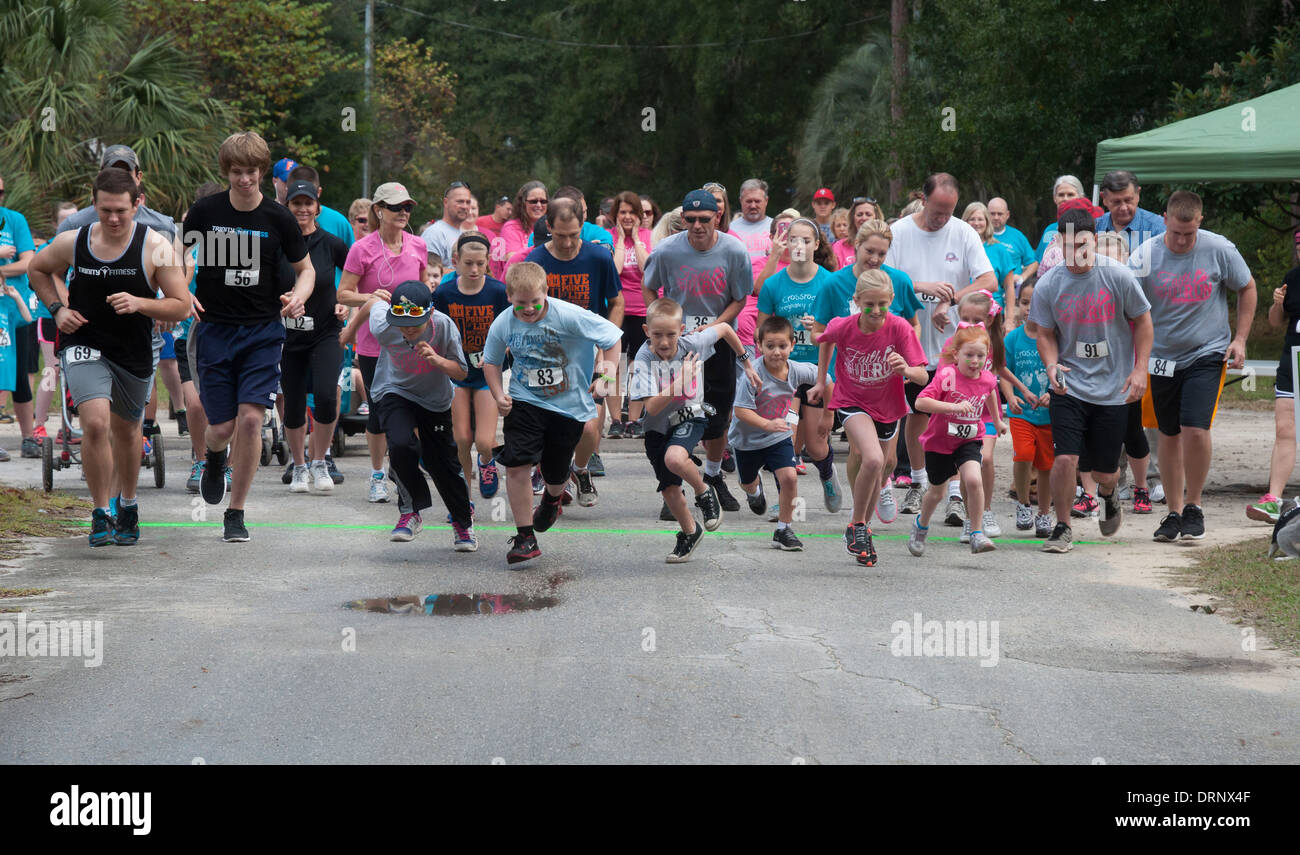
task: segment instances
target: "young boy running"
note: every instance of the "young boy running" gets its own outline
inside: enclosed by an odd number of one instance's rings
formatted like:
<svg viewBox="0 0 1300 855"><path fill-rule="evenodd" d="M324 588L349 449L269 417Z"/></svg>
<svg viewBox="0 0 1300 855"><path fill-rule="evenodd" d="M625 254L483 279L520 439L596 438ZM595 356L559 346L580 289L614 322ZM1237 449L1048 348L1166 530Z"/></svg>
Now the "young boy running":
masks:
<svg viewBox="0 0 1300 855"><path fill-rule="evenodd" d="M466 483L472 487L473 470L471 452L477 445L479 493L484 498L494 497L499 487L497 468L492 456L495 441L498 413L482 371L483 349L489 329L496 318L510 308L504 283L487 275L489 243L486 237L476 233L463 235L457 240L454 255L456 259L455 278L439 285L433 295L433 306L453 319L459 329L468 367L467 377L454 382L455 390L452 406L453 432Z"/></svg>
<svg viewBox="0 0 1300 855"><path fill-rule="evenodd" d="M706 430L710 406L703 403L703 364L711 357L719 340L726 341L744 367L748 378L756 385L758 380L734 328L722 322L685 336L681 305L670 299L664 298L653 301L647 309L645 332L647 340L634 356L629 392L630 399L644 402L645 452L658 478L658 490L681 527L674 550L666 558L667 563L687 562L706 530L713 531L719 527L722 512L715 488L706 482L689 455ZM683 480L692 487L703 516L703 527L698 526L681 490Z"/></svg>
<svg viewBox="0 0 1300 855"><path fill-rule="evenodd" d="M483 373L503 420L504 447L498 458L507 469L507 491L517 531L506 559L512 565L541 555L535 533L547 531L559 515L570 463L586 423L597 415L593 396L613 393L622 329L589 311L547 296L546 272L536 263L521 262L507 271L506 287L513 311L501 315L491 324L483 351ZM545 486L540 505L532 509L531 466L539 463ZM502 388L502 366L508 348L514 360L508 395ZM589 380L598 368L597 380Z"/></svg>

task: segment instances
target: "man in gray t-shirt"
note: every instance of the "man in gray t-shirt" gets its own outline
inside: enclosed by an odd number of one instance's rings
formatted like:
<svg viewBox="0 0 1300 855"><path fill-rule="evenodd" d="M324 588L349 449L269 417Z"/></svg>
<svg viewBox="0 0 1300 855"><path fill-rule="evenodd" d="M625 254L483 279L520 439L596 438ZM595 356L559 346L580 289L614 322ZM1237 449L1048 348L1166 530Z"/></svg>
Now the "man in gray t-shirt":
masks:
<svg viewBox="0 0 1300 855"><path fill-rule="evenodd" d="M388 305L372 300L369 327L381 347L370 395L387 438L392 477L411 502L410 512L401 512L391 540L411 541L422 526L421 511L432 506L431 493L420 469L421 465L434 478L434 485L452 517L455 551L475 551L478 544L473 532L468 488L462 474L452 430L450 409L454 391L450 380L464 380L468 369L457 326L450 317L432 308L432 292L422 282L410 281L397 286Z"/></svg>
<svg viewBox="0 0 1300 855"><path fill-rule="evenodd" d="M1257 301L1256 285L1244 260L1230 240L1201 228L1202 202L1195 192L1179 191L1171 195L1165 212L1165 233L1147 240L1138 247L1129 260L1149 301L1156 337L1149 366L1152 402L1160 433L1158 454L1170 513L1153 536L1160 542L1205 537L1201 495L1208 473L1212 451L1210 430L1225 376L1225 363L1234 369L1244 366L1247 338L1254 318ZM1237 294L1236 332L1230 336L1227 290Z"/></svg>
<svg viewBox="0 0 1300 855"><path fill-rule="evenodd" d="M444 195L443 202L443 217L433 223L422 232L421 237L425 242L428 252L439 256L444 266L449 268L452 263L452 253L462 230L462 225L470 214L471 192L465 183L456 181L449 186Z"/></svg>
<svg viewBox="0 0 1300 855"><path fill-rule="evenodd" d="M1119 529L1121 514L1115 491L1118 478L1118 462L1128 420L1128 403L1141 399L1147 384L1146 364L1152 343L1150 307L1130 269L1106 257L1096 258L1095 223L1089 211L1069 210L1058 221L1066 260L1043 276L1033 294L1026 331L1035 338L1052 388L1050 410L1055 458L1050 481L1058 522L1042 551L1062 553L1072 549L1070 517L1076 475L1081 457L1097 481L1101 510L1099 523L1102 534L1109 537Z"/></svg>

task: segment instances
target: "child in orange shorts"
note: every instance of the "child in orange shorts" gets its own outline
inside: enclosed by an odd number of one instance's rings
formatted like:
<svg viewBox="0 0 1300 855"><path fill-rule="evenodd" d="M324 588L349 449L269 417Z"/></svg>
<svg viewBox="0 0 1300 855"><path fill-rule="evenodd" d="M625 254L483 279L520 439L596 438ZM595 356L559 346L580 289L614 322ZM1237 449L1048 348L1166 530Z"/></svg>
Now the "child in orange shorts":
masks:
<svg viewBox="0 0 1300 855"><path fill-rule="evenodd" d="M1049 412L1049 383L1035 341L1022 324L1007 335L1004 340L1006 365L1031 394L1023 395L1024 390L1013 390L1008 398L1009 420L1014 453L1013 477L1017 495L1016 526L1020 531L1034 530L1037 538L1048 538L1052 531L1050 474L1055 459ZM1027 316L1034 288L1030 280L1021 285L1017 302L1021 317ZM1030 506L1030 467L1037 471L1038 513L1034 514Z"/></svg>

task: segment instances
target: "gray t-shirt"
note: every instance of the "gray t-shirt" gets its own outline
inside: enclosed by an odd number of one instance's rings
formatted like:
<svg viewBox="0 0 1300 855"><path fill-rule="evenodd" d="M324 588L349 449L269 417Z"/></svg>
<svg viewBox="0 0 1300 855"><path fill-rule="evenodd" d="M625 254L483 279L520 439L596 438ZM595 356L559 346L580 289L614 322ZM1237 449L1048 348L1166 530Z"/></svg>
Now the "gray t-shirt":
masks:
<svg viewBox="0 0 1300 855"><path fill-rule="evenodd" d="M688 330L707 324L718 317L732 302L744 300L753 290L753 270L745 245L738 239L719 232L715 245L706 252L699 252L688 242L688 233L683 232L668 237L655 246L649 257L645 270L644 285L652 290L663 288L663 295L679 303L683 310L683 320Z"/></svg>
<svg viewBox="0 0 1300 855"><path fill-rule="evenodd" d="M457 326L450 317L438 311L433 311L430 324L416 342L408 343L398 327L389 325L385 306L376 306L369 316L370 330L381 347L371 391L372 400L378 401L386 394L396 394L432 411L442 412L450 409L454 391L450 377L428 362L416 352L415 345L421 340L429 342L440 356L454 360L467 367Z"/></svg>
<svg viewBox="0 0 1300 855"><path fill-rule="evenodd" d="M458 228L450 225L443 219L439 219L422 233L421 237L425 242L429 253L433 253L438 255L446 267L451 266L452 253L460 236L463 232Z"/></svg>
<svg viewBox="0 0 1300 855"><path fill-rule="evenodd" d="M1125 403L1124 384L1134 367L1133 335L1129 322L1150 311L1150 306L1130 268L1107 257L1099 256L1094 267L1086 273L1073 274L1065 264L1056 265L1039 281L1032 297L1029 318L1046 331L1054 330L1057 338L1060 363L1070 369L1064 377L1067 394L1084 402L1100 405L1119 405Z"/></svg>
<svg viewBox="0 0 1300 855"><path fill-rule="evenodd" d="M179 224L171 217L141 205L134 215L134 222L143 224L163 234L170 241L174 241ZM61 233L98 223L99 219L94 206L81 209L66 218L56 232Z"/></svg>
<svg viewBox="0 0 1300 855"><path fill-rule="evenodd" d="M783 419L788 411L799 386L816 384L817 365L792 360L787 362L789 370L786 380L777 380L768 371L762 358L754 362L754 368L762 383L756 392L747 377L741 374L737 379L734 407L754 410L761 417L768 419ZM740 420L733 411L733 417L729 432L729 444L736 450L752 451L768 447L793 436L793 432L776 433L753 427Z"/></svg>
<svg viewBox="0 0 1300 855"><path fill-rule="evenodd" d="M680 373L681 360L689 353L697 354L701 364L694 396L689 400L676 404L671 404L657 415L644 415L643 426L645 431L666 434L671 433L670 418L685 407L699 405L703 400L704 386L702 372L702 363L713 355L720 334L718 327L711 327L700 332L679 336L677 352L671 361L660 359L654 352L649 341L643 343L634 358L629 385L629 397L633 400L641 400L659 395L664 384Z"/></svg>
<svg viewBox="0 0 1300 855"><path fill-rule="evenodd" d="M1253 279L1246 263L1232 242L1213 232L1199 229L1193 250L1180 254L1169 251L1163 235L1147 239L1132 255L1129 262L1150 304L1155 336L1151 357L1174 362L1174 368L1185 367L1197 359L1211 355L1223 356L1231 339L1226 287L1239 292Z"/></svg>

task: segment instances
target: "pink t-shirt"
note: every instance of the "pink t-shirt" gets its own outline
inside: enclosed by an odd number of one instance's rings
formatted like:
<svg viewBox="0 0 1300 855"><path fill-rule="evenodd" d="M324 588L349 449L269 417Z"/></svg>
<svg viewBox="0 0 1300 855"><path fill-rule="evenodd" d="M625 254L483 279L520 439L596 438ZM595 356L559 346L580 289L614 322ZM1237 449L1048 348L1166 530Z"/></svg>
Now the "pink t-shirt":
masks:
<svg viewBox="0 0 1300 855"><path fill-rule="evenodd" d="M476 226L479 231L489 238L489 240L499 237L501 227L505 224L498 224L492 215L481 215L476 221Z"/></svg>
<svg viewBox="0 0 1300 855"><path fill-rule="evenodd" d="M856 251L851 241L847 238L837 241L832 244L832 249L836 258L839 263L839 269L854 265L856 258Z"/></svg>
<svg viewBox="0 0 1300 855"><path fill-rule="evenodd" d="M964 443L981 441L984 436L985 403L988 395L997 389L997 378L988 370L982 370L978 378L970 379L954 365L941 363L933 381L919 393L918 398L925 397L948 403L970 401L975 408L969 417L958 417L947 414L932 413L927 428L920 437L921 444L927 452L950 454ZM950 431L949 424L958 426Z"/></svg>
<svg viewBox="0 0 1300 855"><path fill-rule="evenodd" d="M887 314L880 329L870 334L864 333L859 326L860 315L832 318L818 342L836 344L835 371L836 380L830 404L831 408L860 407L875 420L883 424L895 421L908 413L903 378L887 366L890 353L899 352L910 366L926 366L927 360L911 324L896 315Z"/></svg>
<svg viewBox="0 0 1300 855"><path fill-rule="evenodd" d="M369 294L381 288L390 292L405 281L421 280L428 263L428 253L425 241L410 232L402 232L403 242L401 252L394 257L384 245L379 232L375 231L355 242L349 250L343 270L360 276L357 289L360 294ZM381 348L366 323L358 328L356 352L360 355L378 357Z"/></svg>
<svg viewBox="0 0 1300 855"><path fill-rule="evenodd" d="M503 279L511 256L520 251L527 248L527 242L532 233L531 229L525 232L518 218L510 218L501 228L499 237L493 240L489 256L489 266L494 278Z"/></svg>
<svg viewBox="0 0 1300 855"><path fill-rule="evenodd" d="M610 231L617 251L623 251L623 266L620 276L624 301L624 314L637 317L645 317L647 309L642 290L644 272L637 263L635 245L631 239L624 236L622 247L617 247L621 229L617 227ZM652 241L650 229L638 228L637 233L641 242L649 252Z"/></svg>
<svg viewBox="0 0 1300 855"><path fill-rule="evenodd" d="M737 333L743 345L750 348L754 345L754 336L756 331L758 310L757 306L758 296L761 291L761 286L748 296L745 305L737 317L736 324ZM762 256L751 260L753 276L756 283L767 262L767 256ZM788 266L788 262L778 260L776 270L770 275L769 279Z"/></svg>

